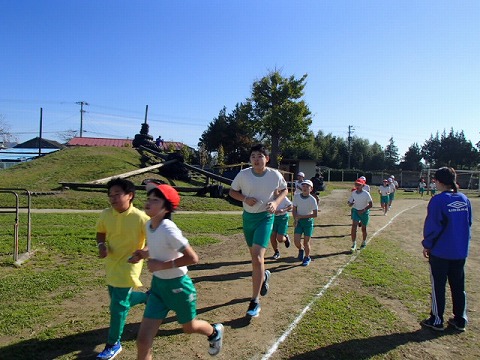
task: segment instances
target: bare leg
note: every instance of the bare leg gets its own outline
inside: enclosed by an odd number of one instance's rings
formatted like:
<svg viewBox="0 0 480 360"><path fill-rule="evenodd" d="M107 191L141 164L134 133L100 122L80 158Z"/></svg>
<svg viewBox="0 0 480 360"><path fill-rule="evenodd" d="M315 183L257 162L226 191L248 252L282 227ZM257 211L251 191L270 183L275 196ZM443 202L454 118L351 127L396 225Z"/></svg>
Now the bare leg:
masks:
<svg viewBox="0 0 480 360"><path fill-rule="evenodd" d="M162 319L157 319L143 318L141 323L136 342L137 346L137 360L152 360L152 351L153 341L156 334L162 322Z"/></svg>
<svg viewBox="0 0 480 360"><path fill-rule="evenodd" d="M252 260L252 299L259 299L261 287L264 280L264 274L265 270L264 263L264 256L266 249L258 245L254 244L250 249L251 256Z"/></svg>
<svg viewBox="0 0 480 360"><path fill-rule="evenodd" d="M309 257L310 255L310 249L311 251L310 242L310 236L304 236L304 241L303 241L305 252L305 257Z"/></svg>
<svg viewBox="0 0 480 360"><path fill-rule="evenodd" d="M188 334L196 333L208 336L212 335L214 331L213 326L207 322L203 320L201 320L195 319L188 323L182 324L183 331Z"/></svg>

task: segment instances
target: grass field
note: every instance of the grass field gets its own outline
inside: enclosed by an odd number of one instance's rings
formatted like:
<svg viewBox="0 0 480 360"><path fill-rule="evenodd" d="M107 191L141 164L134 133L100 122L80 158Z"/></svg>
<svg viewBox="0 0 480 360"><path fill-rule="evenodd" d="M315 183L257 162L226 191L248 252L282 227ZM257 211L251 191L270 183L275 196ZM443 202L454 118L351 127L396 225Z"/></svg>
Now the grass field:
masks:
<svg viewBox="0 0 480 360"><path fill-rule="evenodd" d="M343 272L321 297L314 301L316 292L305 292L288 302L298 302L300 309L311 302L311 309L271 357L277 359L475 359L480 357L478 317L479 284L472 276L478 268L478 247L476 243L468 274L467 284L472 293L472 324L466 333L445 337L418 329L418 323L427 313L429 306L429 279L425 262L418 260L418 238L411 246L406 240L418 233L424 211L419 211L407 219L393 223L387 232L380 234ZM105 297L103 263L97 256L94 227L98 214L88 213L41 214L35 212L32 216L34 256L20 268L12 267L12 214L0 214L0 359L94 359L91 345L103 342L109 307L97 303ZM180 213L175 215L175 221L199 252L212 248L228 239L241 237L241 215ZM18 187L44 191L56 189L59 181L91 181L88 171L75 170L79 165L60 171L62 161L72 162L71 155L53 162L59 166L50 174L44 164L34 166L34 162L7 174L0 172L0 179L5 187ZM235 332L246 331L253 339L265 331L260 321L244 331L233 319L227 333L225 354L220 359L260 359L271 344L285 329L296 314L280 312L285 305L269 298L271 310L266 309L265 320L269 320L271 337L266 343L258 345L261 350L242 351L231 348ZM100 209L107 206L105 192L79 192L69 191L65 194L38 196L33 203L35 208ZM115 172L96 170L92 176L98 178L133 169L138 163L138 155L130 149L122 149L123 157L112 153L106 166L90 158L101 155L89 152L84 161L90 161L89 165L111 169L115 158L124 165L115 165ZM184 195L184 210L239 210L233 204L221 199L199 198ZM329 259L325 253L314 262L312 283L321 288L330 275L323 265ZM323 245L341 249L339 230L326 224L317 230L325 237ZM161 350L182 341L184 337L175 330L169 330L164 333L169 343L160 343L156 358L162 358ZM135 348L134 334L124 341L125 352L118 358L129 359ZM164 355L172 359L205 358L200 354L176 353L174 349ZM398 192L398 199L406 202L418 200L418 194ZM328 184L326 196L334 189L349 189L352 184ZM20 238L25 239L26 214L20 214ZM221 283L206 284L201 282L203 294L203 286L217 288ZM286 277L284 285L295 286L295 281ZM275 311L278 320L268 318L268 311ZM141 206L145 194L139 194L136 206ZM478 239L479 229L475 224L474 237ZM141 311L131 314L138 321ZM193 267L192 277L199 272ZM341 257L350 258L336 250ZM332 219L340 217L333 213ZM30 184L39 184L33 189ZM297 283L304 281L297 277Z"/></svg>

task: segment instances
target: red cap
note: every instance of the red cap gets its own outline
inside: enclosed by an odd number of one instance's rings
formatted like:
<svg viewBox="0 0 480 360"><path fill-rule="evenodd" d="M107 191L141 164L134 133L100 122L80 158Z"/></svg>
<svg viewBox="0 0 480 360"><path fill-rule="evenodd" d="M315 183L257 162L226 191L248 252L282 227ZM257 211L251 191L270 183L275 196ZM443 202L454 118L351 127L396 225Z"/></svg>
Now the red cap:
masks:
<svg viewBox="0 0 480 360"><path fill-rule="evenodd" d="M174 211L179 205L180 203L180 197L178 193L172 186L165 184L158 184L154 182L148 182L146 185L146 189L147 193L151 190L156 188L157 189L165 196L166 200L172 204L172 207Z"/></svg>
<svg viewBox="0 0 480 360"><path fill-rule="evenodd" d="M364 185L366 184L365 180L364 180L360 178L356 180L355 183L358 184Z"/></svg>

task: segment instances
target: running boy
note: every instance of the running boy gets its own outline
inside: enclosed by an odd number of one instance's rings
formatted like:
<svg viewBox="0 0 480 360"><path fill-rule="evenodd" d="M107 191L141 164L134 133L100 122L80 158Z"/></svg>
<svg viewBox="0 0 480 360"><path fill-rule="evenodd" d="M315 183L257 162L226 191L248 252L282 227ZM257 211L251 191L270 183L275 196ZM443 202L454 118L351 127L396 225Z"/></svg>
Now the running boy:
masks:
<svg viewBox="0 0 480 360"><path fill-rule="evenodd" d="M418 191L422 198L424 195L425 190L427 186L427 185L422 177L419 182L418 189Z"/></svg>
<svg viewBox="0 0 480 360"><path fill-rule="evenodd" d="M135 196L135 185L129 180L114 178L107 183L108 195L111 207L102 211L96 226L97 233L96 238L100 258L105 258L106 272L106 278L110 299L110 324L106 346L96 359L103 360L112 359L122 351L121 338L130 308L135 305L146 302L146 293L133 291L132 288L143 286L139 278L142 269L143 261L133 264L128 262L129 256L135 251L145 246L145 225L149 218L144 212L134 207L132 203Z"/></svg>
<svg viewBox="0 0 480 360"><path fill-rule="evenodd" d="M347 203L353 209L351 214L352 220L351 234L352 244L351 251L354 252L357 250L356 239L357 229L359 222L361 222L362 236L363 241L360 248L362 249L366 246L367 232L367 226L369 222L369 210L373 205L372 199L370 193L363 190L363 186L366 182L362 179L357 179L355 182L355 186L356 190L351 192L350 198Z"/></svg>
<svg viewBox="0 0 480 360"><path fill-rule="evenodd" d="M293 213L295 229L294 232L294 240L295 246L299 249L298 260L302 261L302 266L307 266L311 263L310 251L311 253L310 238L313 234L314 220L317 216L318 212L318 204L315 198L311 194L313 183L309 180L304 180L302 183L302 193L294 196L293 203ZM304 236L303 247L301 243L301 239L302 233Z"/></svg>
<svg viewBox="0 0 480 360"><path fill-rule="evenodd" d="M147 304L137 337L137 360L151 360L153 355L152 351L153 341L161 324L170 310L175 311L178 321L182 326L184 332L189 334L194 333L202 334L208 337L210 355L216 355L221 351L224 329L222 324L210 324L205 321L196 319L196 288L187 273L187 265L198 263L198 256L180 230L171 219L171 214L178 206L180 202L180 197L176 190L169 185L150 182L146 184L147 194L147 201L145 205L145 211L151 218L146 226L147 232L147 246L134 252L129 261L135 263L144 259L148 259L148 270L153 273L150 292Z"/></svg>
<svg viewBox="0 0 480 360"><path fill-rule="evenodd" d="M449 325L459 331L464 331L468 320L467 315L465 284L465 264L468 254L471 235L472 215L472 208L469 199L463 194L458 192L458 186L456 182L456 174L453 168L442 167L435 172L435 181L439 190L439 194L431 198L429 202L424 227L422 244L424 257L428 259L431 271L431 304L430 317L420 324L440 332L444 330L445 291L447 280L450 286L453 310L453 317L447 320Z"/></svg>
<svg viewBox="0 0 480 360"><path fill-rule="evenodd" d="M257 144L250 149L250 157L251 167L241 170L232 182L229 194L232 198L243 202L243 230L246 242L249 249L252 261L252 297L247 312L247 316L257 317L261 309L259 299L260 295L264 296L268 293L270 273L264 266L264 259L266 248L268 247L274 219L274 213L287 194L287 183L279 171L266 166L269 160L269 152L263 144ZM275 192L278 188L278 195L275 199Z"/></svg>
<svg viewBox="0 0 480 360"><path fill-rule="evenodd" d="M280 259L280 253L278 247L278 243L285 243L285 247L288 248L290 247L290 240L287 232L288 232L289 213L293 208L292 203L288 197L286 196L275 212L274 222L270 239L274 252L273 259Z"/></svg>
<svg viewBox="0 0 480 360"><path fill-rule="evenodd" d="M384 178L382 185L379 186L379 190L378 191L380 195L381 208L383 209L385 215L387 214L389 207L389 201L390 187L388 184L388 180Z"/></svg>

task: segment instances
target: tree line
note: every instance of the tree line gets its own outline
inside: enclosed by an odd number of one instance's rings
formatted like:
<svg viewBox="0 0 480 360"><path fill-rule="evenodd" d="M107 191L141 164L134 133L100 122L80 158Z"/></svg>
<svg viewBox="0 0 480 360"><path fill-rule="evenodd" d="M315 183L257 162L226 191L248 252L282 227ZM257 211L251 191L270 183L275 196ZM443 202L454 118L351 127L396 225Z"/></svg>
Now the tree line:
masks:
<svg viewBox="0 0 480 360"><path fill-rule="evenodd" d="M229 114L224 106L201 136L198 143L201 160L218 164L235 164L247 161L250 147L256 142L264 142L271 147L271 166L277 168L282 159L304 159L315 160L318 165L338 169L352 168L370 171L399 168L403 170L420 170L425 167L437 168L443 166L449 166L459 169L477 169L480 162L480 142L474 145L466 139L463 131L456 132L453 128L448 132L432 134L423 144L413 143L402 157L399 153L392 136L385 148L376 142L372 144L366 139L354 136L349 140L320 131L315 135L309 128L312 122L311 113L306 103L303 99L307 73L298 79L293 76L284 77L275 69L259 80L253 82L251 96L244 101L236 104L234 109Z"/></svg>

